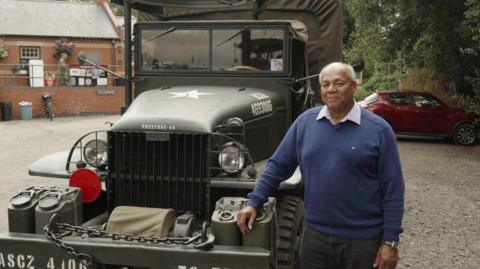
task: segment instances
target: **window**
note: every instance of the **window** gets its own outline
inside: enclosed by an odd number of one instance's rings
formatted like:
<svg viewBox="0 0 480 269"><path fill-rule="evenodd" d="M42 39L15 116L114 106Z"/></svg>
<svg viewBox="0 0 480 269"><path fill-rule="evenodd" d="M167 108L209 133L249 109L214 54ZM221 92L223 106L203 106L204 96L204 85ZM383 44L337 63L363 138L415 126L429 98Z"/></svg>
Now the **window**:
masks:
<svg viewBox="0 0 480 269"><path fill-rule="evenodd" d="M183 29L177 30L174 28L168 29L148 30L142 31L142 70L209 70L209 30Z"/></svg>
<svg viewBox="0 0 480 269"><path fill-rule="evenodd" d="M385 98L389 103L399 105L412 105L412 101L409 95L401 94L403 95L390 95Z"/></svg>
<svg viewBox="0 0 480 269"><path fill-rule="evenodd" d="M28 64L30 59L39 59L40 57L40 47L20 47L20 62L21 64L20 69L23 70L28 70Z"/></svg>
<svg viewBox="0 0 480 269"><path fill-rule="evenodd" d="M247 27L217 28L212 29L208 28L194 29L173 26L156 29L148 28L140 32L141 63L140 70L145 71L154 71L167 72L171 71L246 72L285 72L287 64L285 61L284 54L286 37L284 29L264 28L257 27L251 28Z"/></svg>
<svg viewBox="0 0 480 269"><path fill-rule="evenodd" d="M40 48L38 47L20 47L20 58L23 59L39 59L40 57Z"/></svg>
<svg viewBox="0 0 480 269"><path fill-rule="evenodd" d="M272 29L251 29L244 28L242 29L231 29L213 30L213 70L224 71L257 71L261 70L268 71L284 71L283 56L284 31Z"/></svg>
<svg viewBox="0 0 480 269"><path fill-rule="evenodd" d="M436 107L440 106L440 105L437 100L430 96L416 95L414 95L414 101L416 106L421 107Z"/></svg>

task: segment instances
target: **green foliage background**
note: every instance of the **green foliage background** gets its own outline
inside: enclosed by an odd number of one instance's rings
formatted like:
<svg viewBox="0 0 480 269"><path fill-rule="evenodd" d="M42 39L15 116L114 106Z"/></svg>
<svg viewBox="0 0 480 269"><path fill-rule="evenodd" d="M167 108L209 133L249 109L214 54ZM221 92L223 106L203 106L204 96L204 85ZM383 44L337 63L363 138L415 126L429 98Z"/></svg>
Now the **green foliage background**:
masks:
<svg viewBox="0 0 480 269"><path fill-rule="evenodd" d="M367 92L382 88L382 79L378 78L387 75L382 72L375 74L376 70L375 66L379 63L392 63L401 70L406 71L422 70L426 69L437 75L445 75L454 83L457 94L465 97L465 105L480 113L480 106L478 102L480 97L480 1L476 0L342 0L344 19L344 57L347 62L360 55L366 62L366 68L364 76L371 77L372 82L365 85L363 90ZM387 81L391 77L384 77ZM394 74L393 78L400 77Z"/></svg>

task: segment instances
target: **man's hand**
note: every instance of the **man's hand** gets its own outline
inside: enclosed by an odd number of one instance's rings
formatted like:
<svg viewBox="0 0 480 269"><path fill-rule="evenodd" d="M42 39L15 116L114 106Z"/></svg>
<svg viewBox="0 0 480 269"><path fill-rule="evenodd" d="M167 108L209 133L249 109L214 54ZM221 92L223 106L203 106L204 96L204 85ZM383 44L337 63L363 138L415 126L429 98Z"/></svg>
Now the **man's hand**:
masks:
<svg viewBox="0 0 480 269"><path fill-rule="evenodd" d="M377 252L377 255L375 261L376 268L381 269L395 269L396 266L399 259L398 252L397 250L387 245L383 244L382 245Z"/></svg>
<svg viewBox="0 0 480 269"><path fill-rule="evenodd" d="M253 225L255 221L257 213L257 210L253 207L249 206L245 206L242 210L241 209L237 215L237 225L241 232L243 234L247 233L253 229Z"/></svg>

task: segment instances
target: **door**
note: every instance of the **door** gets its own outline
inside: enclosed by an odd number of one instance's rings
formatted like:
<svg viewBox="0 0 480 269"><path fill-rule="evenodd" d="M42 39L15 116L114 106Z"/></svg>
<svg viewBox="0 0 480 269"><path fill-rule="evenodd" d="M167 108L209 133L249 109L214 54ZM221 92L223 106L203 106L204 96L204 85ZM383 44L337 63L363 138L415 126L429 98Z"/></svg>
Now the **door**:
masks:
<svg viewBox="0 0 480 269"><path fill-rule="evenodd" d="M414 104L412 96L408 93L399 93L389 94L385 99L389 107L393 109L394 112L390 119L394 126L395 132L414 132L418 127L415 119L418 112Z"/></svg>
<svg viewBox="0 0 480 269"><path fill-rule="evenodd" d="M425 94L414 94L413 97L414 103L418 112L416 115L416 119L419 132L427 133L440 134L448 132L444 128L448 110L445 105L438 100L433 96Z"/></svg>

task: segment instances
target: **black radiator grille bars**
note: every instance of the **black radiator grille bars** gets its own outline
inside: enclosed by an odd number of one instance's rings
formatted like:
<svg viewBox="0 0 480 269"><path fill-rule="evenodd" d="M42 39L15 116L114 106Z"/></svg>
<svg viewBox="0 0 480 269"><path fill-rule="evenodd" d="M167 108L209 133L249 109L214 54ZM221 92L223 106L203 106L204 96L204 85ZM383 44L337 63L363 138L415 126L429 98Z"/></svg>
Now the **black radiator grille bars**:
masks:
<svg viewBox="0 0 480 269"><path fill-rule="evenodd" d="M109 210L113 210L114 206L125 205L168 208L174 208L179 213L189 211L200 217L209 216L208 185L208 172L209 162L208 158L209 134L175 133L116 132L108 132L109 147L108 186Z"/></svg>

